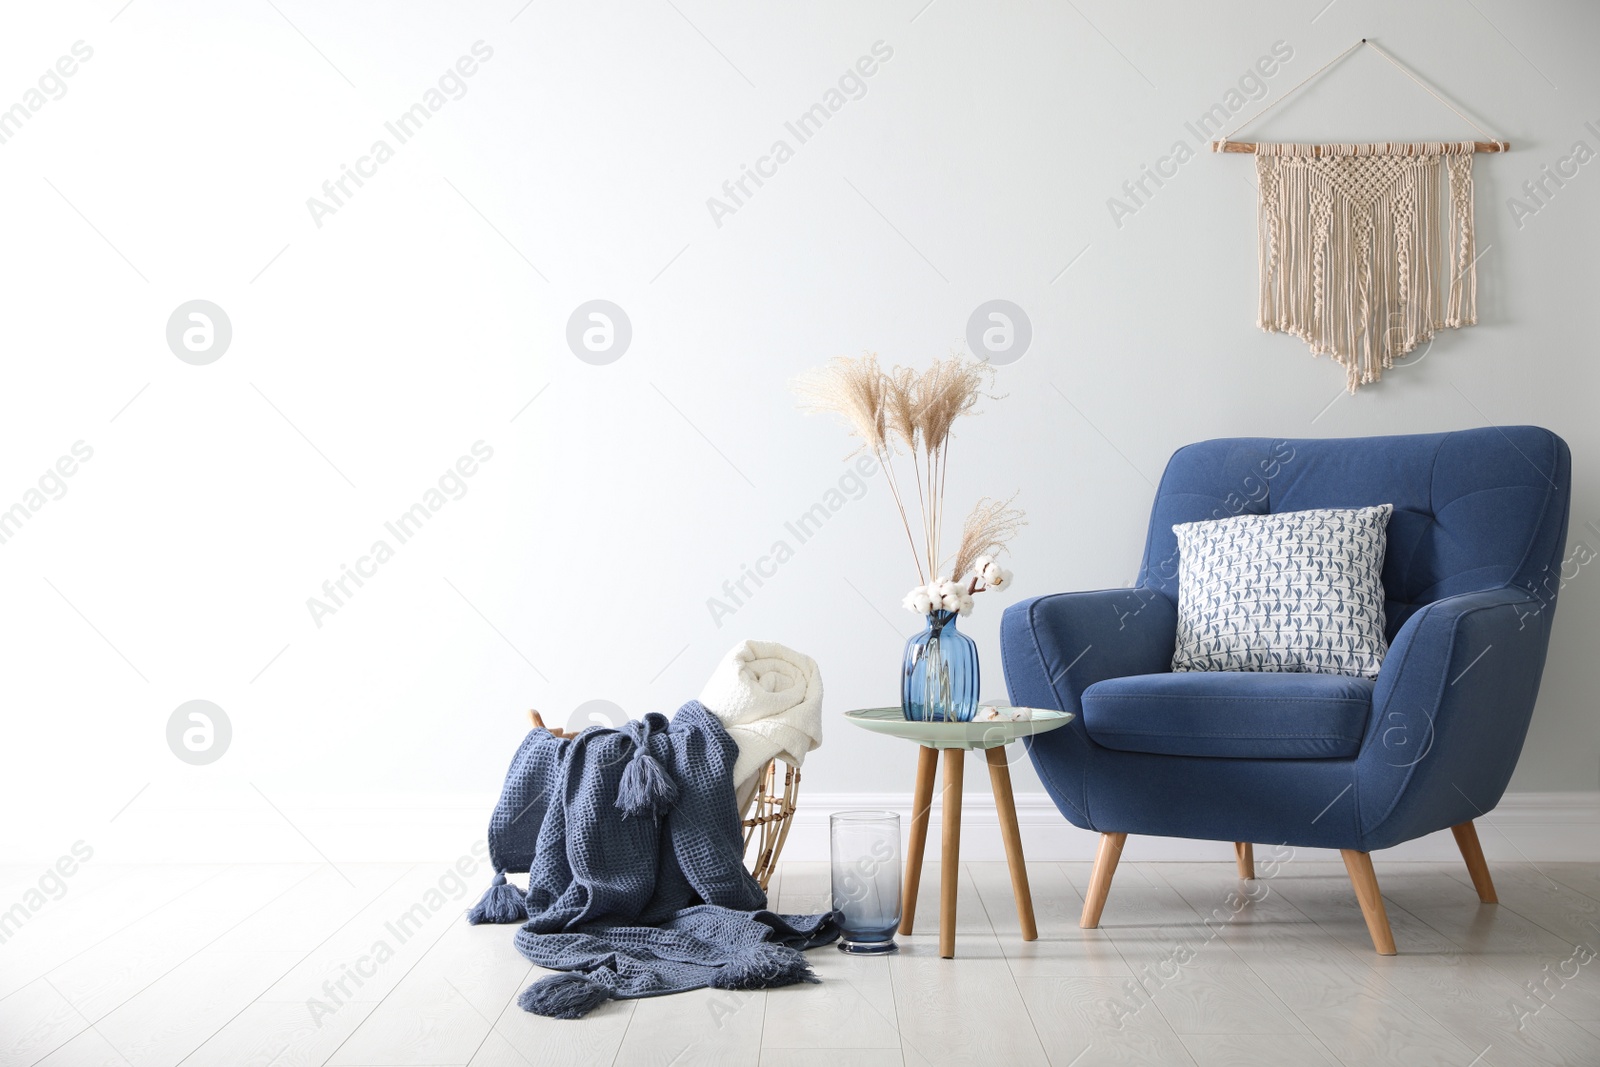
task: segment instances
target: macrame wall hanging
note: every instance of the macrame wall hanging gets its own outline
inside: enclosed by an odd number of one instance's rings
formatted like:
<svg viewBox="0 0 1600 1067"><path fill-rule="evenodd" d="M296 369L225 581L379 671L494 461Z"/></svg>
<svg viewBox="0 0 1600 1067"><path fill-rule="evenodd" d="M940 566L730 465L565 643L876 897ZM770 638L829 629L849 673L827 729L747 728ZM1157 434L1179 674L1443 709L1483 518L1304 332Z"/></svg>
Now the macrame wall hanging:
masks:
<svg viewBox="0 0 1600 1067"><path fill-rule="evenodd" d="M1212 145L1213 151L1254 153L1258 178L1259 328L1300 337L1315 355L1329 355L1346 369L1349 390L1377 381L1393 361L1432 339L1436 330L1476 323L1476 258L1474 247L1472 162L1475 152L1506 152L1510 144L1489 134L1376 44L1364 38ZM1373 49L1480 132L1486 141L1295 144L1245 143L1228 139L1363 45Z"/></svg>

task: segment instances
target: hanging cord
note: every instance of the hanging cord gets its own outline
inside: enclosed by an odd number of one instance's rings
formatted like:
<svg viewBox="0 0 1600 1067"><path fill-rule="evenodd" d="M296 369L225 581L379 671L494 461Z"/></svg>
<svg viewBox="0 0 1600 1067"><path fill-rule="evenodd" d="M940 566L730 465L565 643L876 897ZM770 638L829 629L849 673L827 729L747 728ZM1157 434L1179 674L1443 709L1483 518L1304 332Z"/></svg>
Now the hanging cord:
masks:
<svg viewBox="0 0 1600 1067"><path fill-rule="evenodd" d="M1261 109L1249 118L1227 133L1222 135L1219 139L1225 141L1231 138L1247 126L1256 121L1272 109L1315 79L1367 42L1363 38L1333 58L1312 74L1286 92L1276 100Z"/></svg>
<svg viewBox="0 0 1600 1067"><path fill-rule="evenodd" d="M1490 133L1442 96L1385 50L1366 38L1362 38L1329 61L1316 71L1227 133L1220 136L1218 142L1225 142L1341 61L1356 50L1364 46L1371 48L1410 79L1491 141L1505 149L1507 143Z"/></svg>
<svg viewBox="0 0 1600 1067"><path fill-rule="evenodd" d="M1473 127L1488 140L1498 145L1505 145L1504 141L1484 128L1455 106L1384 49L1365 38L1360 42L1371 48L1446 107Z"/></svg>

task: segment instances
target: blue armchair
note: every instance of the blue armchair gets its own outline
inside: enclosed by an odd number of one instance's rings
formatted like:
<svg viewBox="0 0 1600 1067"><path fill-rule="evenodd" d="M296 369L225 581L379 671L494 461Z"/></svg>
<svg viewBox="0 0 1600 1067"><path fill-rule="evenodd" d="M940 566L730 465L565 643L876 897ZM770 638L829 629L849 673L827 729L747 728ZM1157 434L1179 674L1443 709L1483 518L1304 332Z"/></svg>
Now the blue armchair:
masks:
<svg viewBox="0 0 1600 1067"><path fill-rule="evenodd" d="M1128 833L1235 842L1241 878L1253 878L1252 842L1340 849L1378 953L1396 951L1369 853L1450 827L1483 902L1496 899L1472 821L1498 804L1519 756L1536 698L1548 644L1566 535L1570 493L1570 450L1556 434L1533 426L1338 440L1224 439L1189 445L1172 456L1157 492L1139 577L1132 588L1041 596L1010 607L1001 622L1004 671L1013 704L1076 711L1070 726L1035 738L1029 753L1050 796L1070 823L1103 835L1080 925L1097 926ZM1383 577L1389 649L1377 680L1318 674L1170 672L1175 640L1178 560L1173 524L1228 516L1393 503Z"/></svg>

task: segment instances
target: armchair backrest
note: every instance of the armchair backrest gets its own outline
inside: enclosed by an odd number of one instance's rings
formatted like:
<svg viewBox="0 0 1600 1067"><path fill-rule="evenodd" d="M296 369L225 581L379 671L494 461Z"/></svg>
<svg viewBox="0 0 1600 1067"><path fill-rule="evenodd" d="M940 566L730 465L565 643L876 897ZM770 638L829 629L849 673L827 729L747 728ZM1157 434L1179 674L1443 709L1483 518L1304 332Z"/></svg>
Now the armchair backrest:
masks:
<svg viewBox="0 0 1600 1067"><path fill-rule="evenodd" d="M1340 439L1218 439L1185 446L1170 459L1154 502L1139 583L1177 599L1178 553L1173 524L1238 515L1394 504L1383 576L1388 637L1419 607L1450 595L1511 586L1527 589L1541 601L1546 623L1553 610L1565 544L1570 492L1570 451L1560 436L1539 427L1521 426L1432 434Z"/></svg>

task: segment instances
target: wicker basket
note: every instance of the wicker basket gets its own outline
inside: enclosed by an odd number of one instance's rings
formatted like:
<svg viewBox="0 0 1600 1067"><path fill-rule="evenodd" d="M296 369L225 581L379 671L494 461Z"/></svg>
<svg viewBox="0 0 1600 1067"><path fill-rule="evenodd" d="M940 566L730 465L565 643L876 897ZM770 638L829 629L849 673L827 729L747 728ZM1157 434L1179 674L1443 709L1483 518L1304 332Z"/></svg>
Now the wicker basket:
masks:
<svg viewBox="0 0 1600 1067"><path fill-rule="evenodd" d="M746 862L759 885L766 890L779 860L796 810L801 774L799 768L777 759L768 762L760 777L760 783L743 819ZM558 738L576 736L568 731L546 726L536 709L528 712L533 727L547 730ZM778 784L779 765L783 768L782 786Z"/></svg>
<svg viewBox="0 0 1600 1067"><path fill-rule="evenodd" d="M796 810L801 774L799 769L783 761L775 759L768 762L760 776L760 784L742 824L745 829L745 857L753 875L763 890L767 889L780 857ZM784 770L781 791L778 785L778 769L781 764Z"/></svg>

